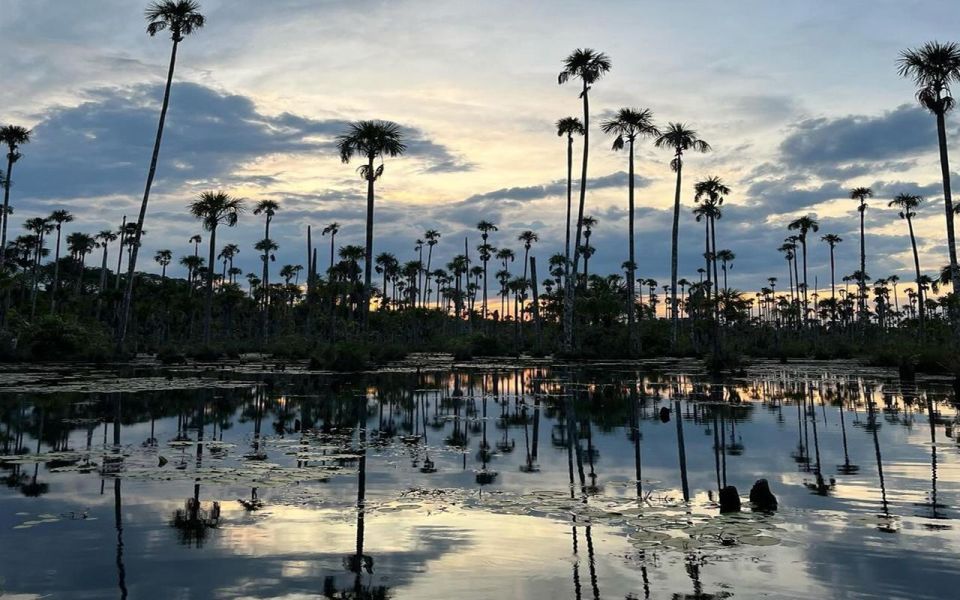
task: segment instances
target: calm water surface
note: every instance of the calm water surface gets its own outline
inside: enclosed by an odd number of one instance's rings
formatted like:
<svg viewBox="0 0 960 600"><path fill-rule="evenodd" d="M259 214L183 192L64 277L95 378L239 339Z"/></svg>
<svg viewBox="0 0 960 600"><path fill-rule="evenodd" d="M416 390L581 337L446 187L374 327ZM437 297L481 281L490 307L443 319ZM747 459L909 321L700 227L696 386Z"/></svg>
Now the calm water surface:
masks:
<svg viewBox="0 0 960 600"><path fill-rule="evenodd" d="M933 378L903 385L893 373L848 363L756 364L742 377L711 383L693 363L663 362L562 365L535 362L458 364L423 355L384 372L337 376L256 363L183 367L5 367L0 379L0 595L4 598L728 598L956 598L960 587L960 451L955 434L959 420L950 386ZM767 478L780 503L776 513L752 511L746 497L755 479ZM736 485L745 504L741 513L720 515L717 489Z"/></svg>

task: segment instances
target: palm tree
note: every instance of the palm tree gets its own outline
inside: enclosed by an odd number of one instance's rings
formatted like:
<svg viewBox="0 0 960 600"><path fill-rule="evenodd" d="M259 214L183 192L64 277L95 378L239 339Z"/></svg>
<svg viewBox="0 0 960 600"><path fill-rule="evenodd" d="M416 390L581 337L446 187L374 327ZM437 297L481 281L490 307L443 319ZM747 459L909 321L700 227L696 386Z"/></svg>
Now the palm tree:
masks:
<svg viewBox="0 0 960 600"><path fill-rule="evenodd" d="M73 222L74 218L72 214L65 210L56 210L48 217L48 221L54 224L57 236L55 249L54 268L54 278L52 292L50 298L50 313L55 312L56 304L56 297L59 286L59 263L62 228L63 223Z"/></svg>
<svg viewBox="0 0 960 600"><path fill-rule="evenodd" d="M426 267L425 281L421 305L425 302L429 302L430 294L430 281L431 273L432 251L434 246L438 244L441 235L437 230L430 229L425 232L424 238L428 247L428 255Z"/></svg>
<svg viewBox="0 0 960 600"><path fill-rule="evenodd" d="M558 82L561 86L572 78L580 79L581 83L580 97L583 105L583 145L581 178L579 192L579 202L577 228L575 239L572 269L574 273L578 271L586 196L589 144L589 89L611 69L612 65L608 55L588 48L574 50L564 61L564 67L558 76ZM563 326L564 336L564 350L569 353L573 348L573 325L575 290L568 280L565 293Z"/></svg>
<svg viewBox="0 0 960 600"><path fill-rule="evenodd" d="M835 275L835 264L834 255L836 246L843 241L841 237L835 234L826 234L820 239L828 244L830 251L831 288L831 299L833 303L834 319L836 312L836 298Z"/></svg>
<svg viewBox="0 0 960 600"><path fill-rule="evenodd" d="M717 252L717 260L721 261L721 267L723 274L723 286L724 292L729 291L727 280L728 264L730 264L730 268L732 271L732 264L736 257L732 251L728 249L722 249Z"/></svg>
<svg viewBox="0 0 960 600"><path fill-rule="evenodd" d="M954 210L952 199L945 121L945 114L953 109L955 102L951 95L950 84L960 82L960 44L952 42L945 43L929 42L918 48L903 51L898 61L898 73L903 77L908 77L913 79L918 88L916 96L920 104L934 114L936 118L947 231L947 243L952 276L952 284L955 291L960 289L960 273L958 267L953 215ZM956 302L950 304L955 327L960 327L960 322L957 318Z"/></svg>
<svg viewBox="0 0 960 600"><path fill-rule="evenodd" d="M36 309L36 300L38 292L39 280L39 275L38 271L41 260L47 253L44 247L44 242L45 236L54 230L54 225L46 218L37 217L27 220L24 225L24 228L33 233L36 237L36 242L32 270L31 307L31 318L35 315Z"/></svg>
<svg viewBox="0 0 960 600"><path fill-rule="evenodd" d="M399 261L394 254L387 252L382 252L374 259L376 273L383 275L383 280L382 295L383 301L381 306L385 308L389 305L388 296L388 280L393 269L399 265Z"/></svg>
<svg viewBox="0 0 960 600"><path fill-rule="evenodd" d="M232 197L223 191L217 192L208 191L201 193L199 197L189 205L190 213L202 222L203 228L209 232L209 247L203 332L204 344L210 344L211 332L214 268L217 227L222 224L230 227L235 226L240 215L244 210L244 203L242 199Z"/></svg>
<svg viewBox="0 0 960 600"><path fill-rule="evenodd" d="M232 267L235 256L239 253L240 249L238 245L234 244L226 244L218 255L218 259L222 261L223 265L222 272L223 286L227 281L228 263L230 267Z"/></svg>
<svg viewBox="0 0 960 600"><path fill-rule="evenodd" d="M724 201L724 197L730 193L730 188L724 184L718 176L712 176L695 184L695 202L701 205L693 211L697 216L697 220L705 219L705 225L709 232L708 247L706 251L706 264L708 281L712 281L714 299L718 298L717 287L719 286L716 259L716 243L715 224L717 219L721 218L722 214L720 207ZM706 297L710 298L710 289ZM712 279L711 276L711 264L712 266Z"/></svg>
<svg viewBox="0 0 960 600"><path fill-rule="evenodd" d="M7 165L6 176L2 178L4 193L3 207L0 216L2 223L0 235L0 248L6 248L7 232L9 215L13 213L9 205L9 199L12 176L13 166L22 156L18 148L30 141L31 131L21 126L13 125L0 126L0 144L7 145ZM5 252L0 252L0 270L5 265Z"/></svg>
<svg viewBox="0 0 960 600"><path fill-rule="evenodd" d="M903 193L898 195L888 203L888 207L899 209L899 217L907 222L910 237L914 261L915 270L918 289L919 323L919 327L921 338L923 334L925 319L925 296L921 284L921 279L922 275L920 265L917 247L912 220L916 214L916 210L924 200L921 196Z"/></svg>
<svg viewBox="0 0 960 600"><path fill-rule="evenodd" d="M799 232L798 239L801 245L803 264L803 315L802 319L806 320L809 308L808 301L807 259L807 247L806 242L807 234L811 231L815 233L819 231L819 223L813 216L801 216L788 224L788 230Z"/></svg>
<svg viewBox="0 0 960 600"><path fill-rule="evenodd" d="M583 134L584 130L582 122L577 117L566 117L557 121L556 125L557 129L557 135L560 137L567 135L567 194L565 240L565 250L564 254L566 263L564 267L564 278L569 277L571 222L572 200L572 172L573 148L574 134Z"/></svg>
<svg viewBox="0 0 960 600"><path fill-rule="evenodd" d="M87 255L91 253L96 246L96 242L93 236L85 233L75 232L67 236L66 240L69 252L73 258L79 265L78 276L75 285L75 293L79 294L81 290L82 282L85 269L85 260Z"/></svg>
<svg viewBox="0 0 960 600"><path fill-rule="evenodd" d="M583 270L584 285L585 287L589 275L588 266L589 259L593 256L595 249L590 244L590 238L592 235L592 230L598 222L596 218L588 215L582 218L583 228L584 243L580 248L581 253L584 253L584 272Z"/></svg>
<svg viewBox="0 0 960 600"><path fill-rule="evenodd" d="M678 331L678 315L677 304L678 250L681 180L684 152L691 151L705 153L711 150L711 146L699 138L697 132L689 128L685 123L670 123L654 143L657 148L670 148L674 153L674 158L670 161L671 169L676 172L676 180L671 245L671 296L672 318L671 327L672 343L676 343Z"/></svg>
<svg viewBox="0 0 960 600"><path fill-rule="evenodd" d="M850 198L858 201L858 208L857 209L860 214L860 267L859 272L866 275L865 260L865 242L864 217L867 206L866 200L874 195L871 188L867 187L857 187L850 191ZM862 279L858 281L859 287L859 315L862 320L866 314L866 281Z"/></svg>
<svg viewBox="0 0 960 600"><path fill-rule="evenodd" d="M108 245L118 239L118 234L111 230L101 230L95 237L99 247L103 249L99 287L100 293L104 292L106 284L107 271Z"/></svg>
<svg viewBox="0 0 960 600"><path fill-rule="evenodd" d="M482 243L478 248L479 255L482 262L482 276L483 280L482 297L482 312L483 318L485 321L487 317L488 297L487 274L487 265L493 253L496 249L488 243L489 234L494 231L498 231L497 226L490 222L482 219L477 225L477 229L481 232Z"/></svg>
<svg viewBox="0 0 960 600"><path fill-rule="evenodd" d="M367 206L364 281L364 304L361 309L365 327L369 310L369 297L372 274L374 208L374 183L382 175L384 168L382 160L385 156L394 157L402 155L406 148L399 125L390 121L375 120L353 122L347 132L337 137L336 141L342 162L346 164L355 156L363 157L368 161L358 169L359 174L367 183ZM379 157L381 164L375 167L375 162Z"/></svg>
<svg viewBox="0 0 960 600"><path fill-rule="evenodd" d="M631 355L634 351L635 301L635 246L634 223L635 218L634 193L635 186L634 169L635 142L638 137L658 137L662 134L653 123L653 115L649 109L641 109L621 108L614 117L602 123L601 128L604 133L616 135L611 148L616 152L628 147L628 263L627 275L628 351Z"/></svg>
<svg viewBox="0 0 960 600"><path fill-rule="evenodd" d="M502 248L496 252L495 257L503 265L503 269L497 273L497 278L501 283L501 311L500 318L503 319L506 314L506 308L504 304L507 294L507 283L510 279L509 264L515 261L515 254L510 248ZM501 272L506 275L501 276Z"/></svg>
<svg viewBox="0 0 960 600"><path fill-rule="evenodd" d="M145 17L148 22L147 33L152 37L165 30L169 31L173 42L165 88L153 151L135 231L135 237L128 266L128 277L117 340L119 347L124 343L132 298L135 267L151 189L156 170L175 66L178 46L186 36L203 27L205 23L205 17L199 12L200 8L199 4L193 0L160 0L149 5L145 12Z"/></svg>
<svg viewBox="0 0 960 600"><path fill-rule="evenodd" d="M333 222L324 227L321 233L322 236L331 235L330 255L330 269L332 269L334 265L335 255L335 238L340 229L339 223Z"/></svg>
<svg viewBox="0 0 960 600"><path fill-rule="evenodd" d="M272 220L279 208L278 203L272 200L260 200L254 208L253 214L258 216L262 214L265 220L265 229L264 240L270 240L269 230ZM263 304L263 335L264 341L268 336L268 320L267 313L269 309L269 294L265 293L262 300ZM262 256L263 267L262 278L262 284L265 289L269 289L269 261L267 257L268 248Z"/></svg>
<svg viewBox="0 0 960 600"><path fill-rule="evenodd" d="M165 281L166 275L165 276L167 266L172 262L172 251L169 249L161 249L156 252L154 259L162 268L161 279Z"/></svg>

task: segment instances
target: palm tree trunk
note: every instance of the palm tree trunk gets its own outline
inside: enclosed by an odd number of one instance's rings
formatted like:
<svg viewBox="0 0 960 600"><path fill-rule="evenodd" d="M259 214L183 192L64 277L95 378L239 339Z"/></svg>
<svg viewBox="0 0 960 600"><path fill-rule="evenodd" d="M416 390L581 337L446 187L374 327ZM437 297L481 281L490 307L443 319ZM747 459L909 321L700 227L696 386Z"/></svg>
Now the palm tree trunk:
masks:
<svg viewBox="0 0 960 600"><path fill-rule="evenodd" d="M801 240L803 264L803 302L804 306L803 310L803 314L801 318L801 324L806 322L809 305L808 296L807 262L807 254L806 237L804 236Z"/></svg>
<svg viewBox="0 0 960 600"><path fill-rule="evenodd" d="M263 258L263 270L262 275L263 291L262 306L263 304L262 327L263 340L265 343L269 336L269 262L270 250L268 246L264 251ZM265 215L265 230L264 239L269 241L269 230L271 218L269 214Z"/></svg>
<svg viewBox="0 0 960 600"><path fill-rule="evenodd" d="M334 265L335 249L335 237L336 233L332 231L331 235L330 252L330 265L329 270L332 271Z"/></svg>
<svg viewBox="0 0 960 600"><path fill-rule="evenodd" d="M835 276L835 271L834 248L832 244L830 247L830 257L831 279L831 293L833 317L834 321L836 318L836 314L837 310L836 299Z"/></svg>
<svg viewBox="0 0 960 600"><path fill-rule="evenodd" d="M704 255L705 265L705 270L707 279L706 300L709 302L711 298L711 292L713 287L711 279L710 244L710 230L709 217L704 216L705 230L705 251Z"/></svg>
<svg viewBox="0 0 960 600"><path fill-rule="evenodd" d="M61 225L57 224L57 239L55 248L54 271L54 278L50 302L50 311L52 315L55 311L56 305L56 296L59 286L59 257L61 241L61 234L62 230Z"/></svg>
<svg viewBox="0 0 960 600"><path fill-rule="evenodd" d="M488 259L483 259L483 305L482 310L484 323L487 319L488 296L487 273L487 269ZM484 256L488 256L489 254L485 252Z"/></svg>
<svg viewBox="0 0 960 600"><path fill-rule="evenodd" d="M565 252L564 281L568 280L570 273L570 253L572 194L572 178L573 144L573 137L572 133L568 133L567 156L567 197L566 218L565 241Z"/></svg>
<svg viewBox="0 0 960 600"><path fill-rule="evenodd" d="M944 112L939 111L936 116L943 191L947 231L947 242L951 272L952 289L956 295L960 289L960 272L958 266L954 225L954 209L952 198L947 141L946 136ZM960 317L957 313L957 301L950 303L951 320L956 334L960 335Z"/></svg>
<svg viewBox="0 0 960 600"><path fill-rule="evenodd" d="M589 106L588 85L584 82L581 96L583 101L583 148L581 178L579 193L579 202L577 228L575 237L574 256L572 272L577 273L580 255L580 247L583 225L583 221L587 183L588 156L589 150ZM573 348L574 332L573 333L575 293L574 287L568 277L566 283L564 311L564 342L563 347L566 352L571 352Z"/></svg>
<svg viewBox="0 0 960 600"><path fill-rule="evenodd" d="M677 176L676 180L671 245L671 309L672 313L671 322L671 338L672 344L676 344L678 338L679 314L677 303L678 257L678 247L680 204L682 161L681 156L678 151L676 158L676 166Z"/></svg>
<svg viewBox="0 0 960 600"><path fill-rule="evenodd" d="M151 189L157 165L166 115L169 103L170 92L176 60L178 41L174 38L171 54L164 95L152 157L139 214L135 234L134 244L128 264L128 278L118 331L117 340L118 348L123 346L125 339L133 292L134 275L141 236Z"/></svg>
<svg viewBox="0 0 960 600"><path fill-rule="evenodd" d="M367 205L365 251L364 280L364 289L361 295L363 305L361 313L364 329L367 325L369 309L370 293L372 282L374 206L374 158L371 154L368 158L367 185Z"/></svg>
<svg viewBox="0 0 960 600"><path fill-rule="evenodd" d="M921 271L916 242L912 223L912 219L909 215L909 208L904 209L908 225L915 267L919 313L919 335L922 340L924 334L925 318L924 293L922 288L921 277Z"/></svg>
<svg viewBox="0 0 960 600"><path fill-rule="evenodd" d="M4 192L3 209L2 215L0 215L0 219L2 219L2 226L0 226L0 270L5 266L7 233L9 206L9 199L12 169L14 164L13 159L13 149L9 147L6 175L3 181Z"/></svg>
<svg viewBox="0 0 960 600"><path fill-rule="evenodd" d="M863 320L866 314L866 286L865 255L865 241L864 218L864 209L861 205L860 216L860 258L859 305L860 319Z"/></svg>
<svg viewBox="0 0 960 600"><path fill-rule="evenodd" d="M101 297L104 292L105 287L106 283L107 269L108 249L108 242L104 241L101 269L100 279L99 284L99 290Z"/></svg>
<svg viewBox="0 0 960 600"><path fill-rule="evenodd" d="M635 324L635 250L634 217L635 213L634 200L634 139L629 139L628 188L628 245L627 294L627 312L628 320L627 343L628 356L633 356L635 352L635 334L634 330Z"/></svg>
<svg viewBox="0 0 960 600"><path fill-rule="evenodd" d="M210 231L209 254L209 260L208 264L211 268L207 269L206 295L205 300L203 331L204 344L209 344L211 340L212 305L213 297L213 280L215 276L215 271L212 267L215 257L216 223L214 223Z"/></svg>

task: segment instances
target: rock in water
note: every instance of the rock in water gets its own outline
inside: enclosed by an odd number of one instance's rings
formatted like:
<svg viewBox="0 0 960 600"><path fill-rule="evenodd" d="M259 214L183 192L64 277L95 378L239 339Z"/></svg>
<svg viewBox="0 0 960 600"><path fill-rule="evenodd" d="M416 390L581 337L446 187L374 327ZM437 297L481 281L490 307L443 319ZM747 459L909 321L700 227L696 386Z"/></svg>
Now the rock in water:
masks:
<svg viewBox="0 0 960 600"><path fill-rule="evenodd" d="M764 511L773 511L777 509L778 505L777 499L771 491L767 479L759 479L753 485L751 489L749 498L751 503L757 509Z"/></svg>
<svg viewBox="0 0 960 600"><path fill-rule="evenodd" d="M728 486L721 489L719 496L721 513L738 512L741 510L741 503L737 488L734 486Z"/></svg>
<svg viewBox="0 0 960 600"><path fill-rule="evenodd" d="M671 413L670 409L666 407L662 407L659 412L659 417L662 422L665 423L669 422Z"/></svg>
<svg viewBox="0 0 960 600"><path fill-rule="evenodd" d="M167 464L168 460L163 456L159 456L158 465L161 468Z"/></svg>

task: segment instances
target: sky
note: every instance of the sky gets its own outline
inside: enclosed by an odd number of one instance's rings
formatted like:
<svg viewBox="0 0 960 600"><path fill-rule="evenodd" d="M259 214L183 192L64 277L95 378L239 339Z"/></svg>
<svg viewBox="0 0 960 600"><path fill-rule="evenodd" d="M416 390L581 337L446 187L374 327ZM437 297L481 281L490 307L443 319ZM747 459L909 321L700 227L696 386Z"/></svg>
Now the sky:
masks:
<svg viewBox="0 0 960 600"><path fill-rule="evenodd" d="M522 251L516 235L530 228L541 238L532 251L542 262L563 248L565 208L566 143L556 135L555 120L583 114L576 84L557 85L562 58L580 46L607 52L614 67L591 91L591 134L587 213L597 218L591 272L616 272L627 257L626 157L597 126L621 107L650 108L657 123L686 122L714 147L712 153L688 156L683 172L679 276L694 280L703 261L703 231L692 215L694 181L718 175L732 188L717 228L718 246L735 252L729 285L755 291L773 275L786 287L786 264L779 252L789 220L815 214L821 231L810 239L809 284L829 288L829 255L820 235L838 233L837 279L858 269L858 214L848 189L867 184L877 193L866 214L868 271L872 277L914 278L906 224L885 203L902 191L926 197L915 223L924 271L932 274L948 261L934 118L916 105L912 83L895 74L898 51L932 40L955 40L960 4L934 1L683 2L573 1L486 2L249 0L201 0L208 24L181 44L158 172L146 218L142 270L160 272L151 258L158 248L171 248L176 259L193 251L187 239L202 230L185 206L202 191L219 189L248 200L274 199L281 205L270 232L280 247L276 264L306 264L306 228L340 222L337 246L363 243L366 190L353 165L341 164L332 139L354 119L389 119L402 125L410 148L404 157L388 159L377 188L375 253L391 251L402 261L415 259L414 244L427 228L441 231L434 267L481 241L474 225L483 218L499 226L490 243ZM147 36L142 3L135 0L0 0L0 122L30 126L34 136L13 171L11 233L17 235L24 220L65 208L77 217L63 232L117 229L123 216L136 218L150 157L171 43L168 35ZM675 181L669 154L646 140L638 145L636 163L638 276L668 283L671 210ZM235 228L218 231L218 245L238 243L237 267L260 270L253 244L263 237L263 220L248 211ZM947 121L949 142L960 140L956 114ZM319 238L319 263L329 261L327 239Z"/></svg>

